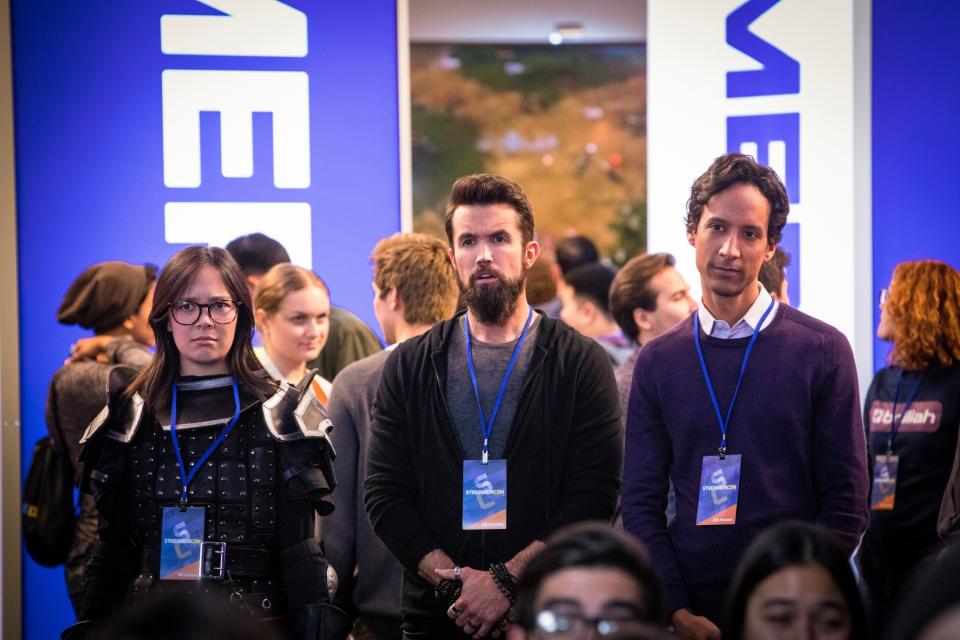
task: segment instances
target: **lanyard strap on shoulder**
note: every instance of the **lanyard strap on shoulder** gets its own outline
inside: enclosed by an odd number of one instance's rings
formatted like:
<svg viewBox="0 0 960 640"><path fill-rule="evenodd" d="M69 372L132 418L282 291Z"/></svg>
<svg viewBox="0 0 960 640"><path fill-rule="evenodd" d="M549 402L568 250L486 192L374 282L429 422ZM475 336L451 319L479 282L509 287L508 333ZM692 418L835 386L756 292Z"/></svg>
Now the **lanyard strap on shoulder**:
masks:
<svg viewBox="0 0 960 640"><path fill-rule="evenodd" d="M193 465L188 473L185 466L176 431L178 384L174 382L172 391L171 412L171 437L181 476L182 486L180 501L180 509L185 511L187 504L187 493L189 484L203 465L227 437L237 422L240 414L240 404L238 386L235 376L232 381L233 394L235 404L234 415L226 427L214 441L197 462Z"/></svg>
<svg viewBox="0 0 960 640"><path fill-rule="evenodd" d="M735 403L740 389L752 350L766 319L773 309L776 301L772 300L755 327L743 357L738 378L731 401L726 414L726 418L722 415L712 381L704 358L699 333L700 329L699 314L694 312L694 336L696 350L707 388L721 431L721 441L719 452L721 459L725 458L726 452L726 442L727 430Z"/></svg>
<svg viewBox="0 0 960 640"><path fill-rule="evenodd" d="M902 368L899 373L893 404L891 420L891 429L888 441L887 452L888 455L892 454L894 440L899 430L905 416L916 396L923 379L923 373L920 373L905 401L903 408L900 414L900 418L897 420L897 407L899 400L901 388L904 376L904 371Z"/></svg>

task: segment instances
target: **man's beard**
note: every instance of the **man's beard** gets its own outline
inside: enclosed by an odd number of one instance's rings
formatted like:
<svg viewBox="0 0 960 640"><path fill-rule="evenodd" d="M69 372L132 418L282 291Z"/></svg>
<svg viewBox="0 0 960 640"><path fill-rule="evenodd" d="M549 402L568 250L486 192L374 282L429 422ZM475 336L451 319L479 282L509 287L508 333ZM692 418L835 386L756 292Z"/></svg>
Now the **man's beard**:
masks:
<svg viewBox="0 0 960 640"><path fill-rule="evenodd" d="M515 280L509 280L493 270L477 271L470 276L469 283L465 285L459 277L458 282L467 307L479 321L485 324L503 324L515 311L519 302L525 283L526 270L524 267L520 276ZM493 275L496 279L496 283L477 285L476 280L478 275Z"/></svg>

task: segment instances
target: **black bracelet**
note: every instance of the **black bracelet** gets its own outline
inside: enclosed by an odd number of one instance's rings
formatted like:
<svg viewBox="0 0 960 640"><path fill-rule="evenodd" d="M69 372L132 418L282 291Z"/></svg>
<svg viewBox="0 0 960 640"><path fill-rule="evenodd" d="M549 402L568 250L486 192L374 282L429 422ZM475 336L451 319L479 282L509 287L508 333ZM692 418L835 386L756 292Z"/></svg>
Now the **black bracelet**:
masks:
<svg viewBox="0 0 960 640"><path fill-rule="evenodd" d="M507 569L504 563L490 563L489 571L494 582L512 605L515 602L517 594L517 581Z"/></svg>
<svg viewBox="0 0 960 640"><path fill-rule="evenodd" d="M457 599L461 593L462 583L458 580L443 579L435 586L434 595L437 599L442 601L451 606Z"/></svg>

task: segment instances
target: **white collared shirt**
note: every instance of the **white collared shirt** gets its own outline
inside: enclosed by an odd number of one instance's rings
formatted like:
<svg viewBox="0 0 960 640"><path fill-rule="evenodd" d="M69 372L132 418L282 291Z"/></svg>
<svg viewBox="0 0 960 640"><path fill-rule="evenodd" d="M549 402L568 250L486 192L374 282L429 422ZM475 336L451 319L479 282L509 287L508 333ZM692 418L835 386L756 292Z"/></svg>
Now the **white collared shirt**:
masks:
<svg viewBox="0 0 960 640"><path fill-rule="evenodd" d="M731 327L725 321L716 319L701 301L697 311L700 324L707 335L722 339L732 339L750 337L764 313L771 304L772 298L763 286L758 283L759 291L758 297L743 317ZM779 303L774 303L773 308L760 328L760 332L771 324L779 308Z"/></svg>
<svg viewBox="0 0 960 640"><path fill-rule="evenodd" d="M283 376L279 369L266 352L265 347L255 347L254 350L255 355L264 369L276 382L283 382ZM319 385L324 394L329 398L332 387L332 383L320 375L316 375L315 380Z"/></svg>

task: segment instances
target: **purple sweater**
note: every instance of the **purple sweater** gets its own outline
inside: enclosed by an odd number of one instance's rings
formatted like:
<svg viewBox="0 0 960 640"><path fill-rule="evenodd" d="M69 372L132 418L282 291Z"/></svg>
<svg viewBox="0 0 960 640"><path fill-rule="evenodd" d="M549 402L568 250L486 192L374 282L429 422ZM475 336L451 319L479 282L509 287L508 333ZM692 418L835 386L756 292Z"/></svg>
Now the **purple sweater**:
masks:
<svg viewBox="0 0 960 640"><path fill-rule="evenodd" d="M789 517L819 523L836 533L849 551L854 549L866 525L868 488L865 442L854 359L847 340L838 330L783 304L771 324L761 332L754 347L727 433L728 454L742 454L742 468L736 524L728 526L699 526L695 525L703 456L716 454L721 435L694 346L692 316L669 332L644 346L637 360L628 410L622 501L624 528L646 543L665 586L668 614L686 606L720 624L727 589L741 554L762 529ZM729 405L748 338L724 340L701 335L704 355L723 413ZM669 478L676 491L676 518L668 529L664 518Z"/></svg>

